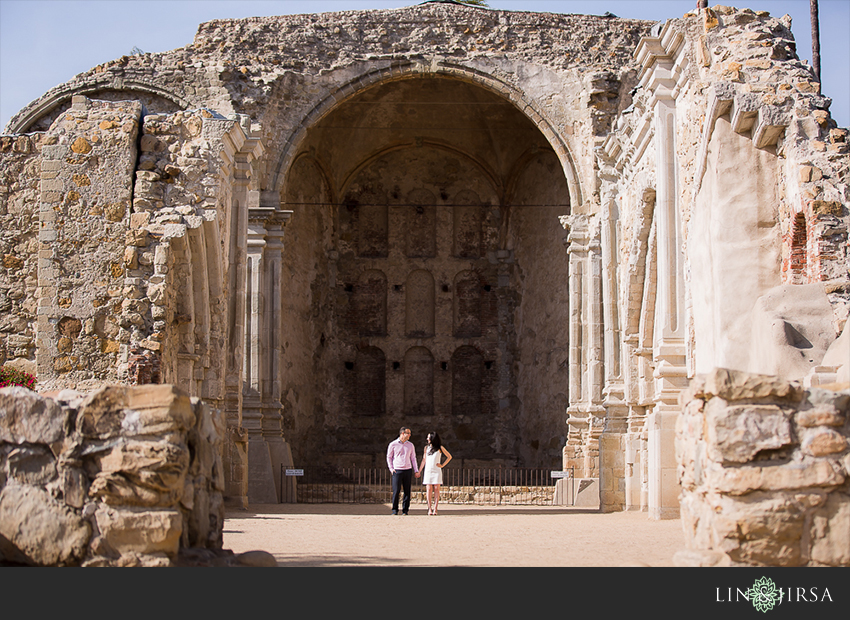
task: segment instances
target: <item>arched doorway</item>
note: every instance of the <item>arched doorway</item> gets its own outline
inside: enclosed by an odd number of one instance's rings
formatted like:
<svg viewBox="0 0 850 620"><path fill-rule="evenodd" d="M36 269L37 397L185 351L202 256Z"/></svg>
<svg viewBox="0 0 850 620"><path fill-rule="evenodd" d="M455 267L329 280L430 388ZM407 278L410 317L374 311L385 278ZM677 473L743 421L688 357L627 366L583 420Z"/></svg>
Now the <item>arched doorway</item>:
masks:
<svg viewBox="0 0 850 620"><path fill-rule="evenodd" d="M539 128L509 100L475 83L438 75L415 76L372 85L349 97L305 130L282 182L282 206L293 211L284 249L282 377L285 429L297 463L383 464L385 447L403 425L411 426L418 449L428 431L436 429L459 457L468 461L559 468L566 432L568 332L567 257L560 217L570 214L570 191L560 159ZM356 394L370 389L361 382L364 351L381 350L386 366L374 388L382 390L384 411L369 416L358 410ZM461 412L456 404L472 398L476 405ZM416 416L408 415L413 391L417 394ZM476 394L459 395L475 382ZM363 303L364 296L382 303Z"/></svg>

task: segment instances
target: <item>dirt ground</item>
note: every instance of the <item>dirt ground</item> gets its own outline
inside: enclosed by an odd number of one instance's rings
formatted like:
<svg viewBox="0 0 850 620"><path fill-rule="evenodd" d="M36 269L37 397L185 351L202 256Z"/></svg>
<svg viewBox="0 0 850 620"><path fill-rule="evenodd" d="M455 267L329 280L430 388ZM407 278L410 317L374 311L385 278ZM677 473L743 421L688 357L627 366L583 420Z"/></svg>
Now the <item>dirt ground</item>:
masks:
<svg viewBox="0 0 850 620"><path fill-rule="evenodd" d="M416 566L501 567L673 567L673 554L685 547L681 520L650 520L646 513L634 512L602 513L588 509L538 506L483 506L440 504L439 515L430 517L424 504L412 504L409 516L392 516L389 504L358 505L338 504L272 504L252 506L248 511L227 511L224 529L223 546L237 554L260 549L271 553L282 567Z"/></svg>

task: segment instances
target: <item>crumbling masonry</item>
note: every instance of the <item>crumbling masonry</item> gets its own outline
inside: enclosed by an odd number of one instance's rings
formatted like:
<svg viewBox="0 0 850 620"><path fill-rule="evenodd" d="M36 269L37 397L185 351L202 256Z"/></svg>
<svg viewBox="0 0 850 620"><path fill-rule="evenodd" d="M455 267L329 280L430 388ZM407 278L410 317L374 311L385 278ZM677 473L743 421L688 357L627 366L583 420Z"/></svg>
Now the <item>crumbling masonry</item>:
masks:
<svg viewBox="0 0 850 620"><path fill-rule="evenodd" d="M661 23L605 17L500 11L433 2L402 9L212 21L201 25L192 44L167 53L134 55L105 63L48 92L13 117L0 141L0 257L0 360L37 373L39 390L90 390L104 382L174 384L226 414L225 499L235 506L278 501L281 464L382 464L385 446L403 423L420 436L435 428L463 461L573 469L578 477L596 480L602 510L646 510L652 518L679 517L682 472L675 445L681 395L693 379L722 368L837 390L849 390L848 131L836 126L810 67L798 59L788 17L716 5ZM850 503L846 469L825 487Z"/></svg>

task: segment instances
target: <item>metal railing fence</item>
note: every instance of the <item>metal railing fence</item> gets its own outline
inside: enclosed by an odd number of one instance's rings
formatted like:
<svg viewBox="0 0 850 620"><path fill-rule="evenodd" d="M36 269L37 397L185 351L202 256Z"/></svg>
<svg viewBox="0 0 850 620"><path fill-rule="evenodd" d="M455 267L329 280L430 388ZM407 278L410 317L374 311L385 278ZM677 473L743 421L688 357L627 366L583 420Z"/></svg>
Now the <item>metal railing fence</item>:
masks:
<svg viewBox="0 0 850 620"><path fill-rule="evenodd" d="M499 505L561 505L571 505L575 492L575 480L572 471L556 472L544 468L480 467L450 467L443 469L443 483L440 489L440 502L454 504ZM301 468L281 467L280 486L281 503L324 503L383 504L392 502L391 475L387 468L342 467L326 467L314 466ZM411 502L415 504L426 503L426 486L414 477ZM563 479L561 491L556 493L558 479Z"/></svg>

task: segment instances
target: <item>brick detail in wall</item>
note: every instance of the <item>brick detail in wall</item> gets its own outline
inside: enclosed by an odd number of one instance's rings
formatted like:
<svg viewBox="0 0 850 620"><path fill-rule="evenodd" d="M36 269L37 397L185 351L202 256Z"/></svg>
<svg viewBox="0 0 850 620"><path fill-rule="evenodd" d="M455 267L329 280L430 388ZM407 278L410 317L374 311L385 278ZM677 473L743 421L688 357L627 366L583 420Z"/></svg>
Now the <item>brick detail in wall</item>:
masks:
<svg viewBox="0 0 850 620"><path fill-rule="evenodd" d="M807 227L807 221L804 213L798 213L792 222L792 226L790 234L791 239L790 248L790 272L789 277L790 283L797 284L802 284L808 281L807 266L808 240Z"/></svg>
<svg viewBox="0 0 850 620"><path fill-rule="evenodd" d="M160 360L159 355L149 350L135 346L131 348L128 360L128 372L127 383L131 385L158 384L161 382Z"/></svg>

